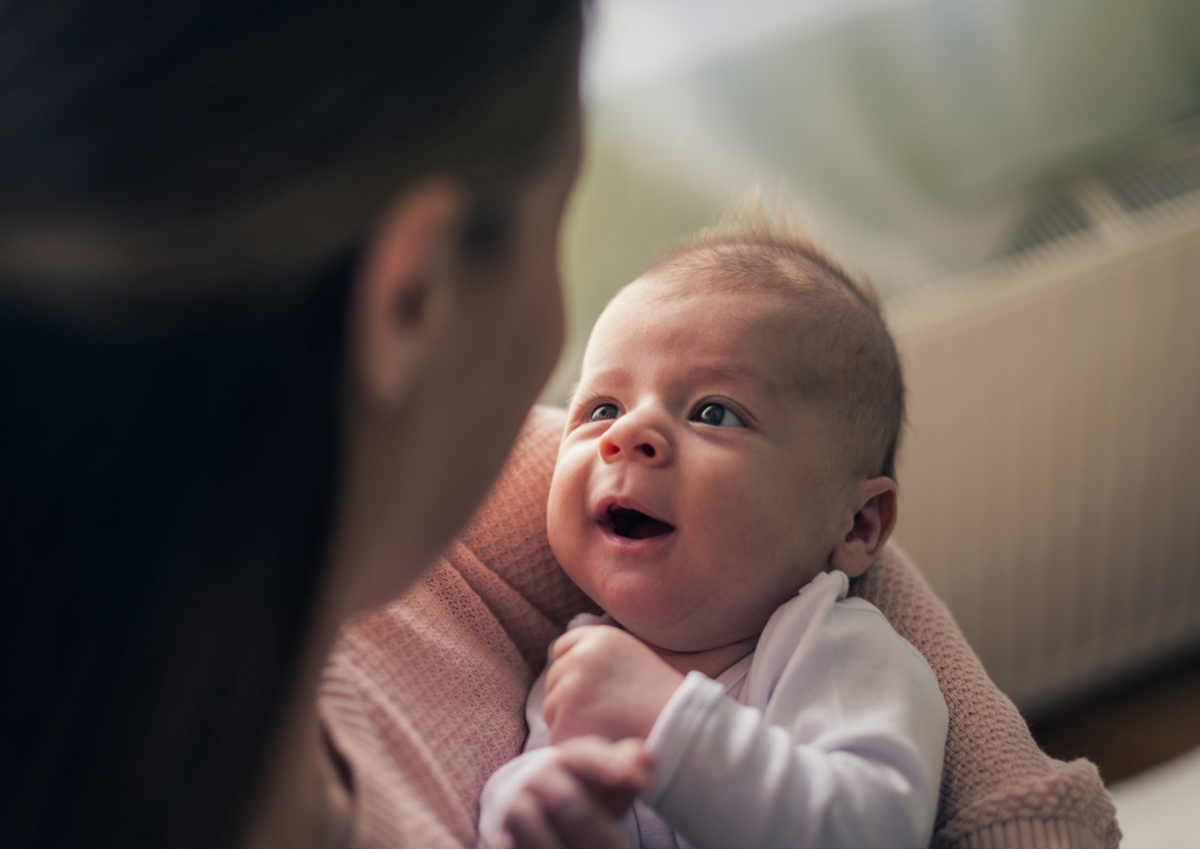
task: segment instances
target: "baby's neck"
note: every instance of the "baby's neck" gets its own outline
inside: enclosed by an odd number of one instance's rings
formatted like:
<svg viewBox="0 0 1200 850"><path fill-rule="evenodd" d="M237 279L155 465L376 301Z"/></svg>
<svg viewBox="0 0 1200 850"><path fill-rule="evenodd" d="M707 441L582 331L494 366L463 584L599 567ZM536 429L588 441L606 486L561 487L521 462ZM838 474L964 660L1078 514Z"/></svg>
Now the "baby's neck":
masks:
<svg viewBox="0 0 1200 850"><path fill-rule="evenodd" d="M684 675L694 670L714 679L756 648L758 634L741 641L711 649L694 652L678 652L662 649L648 644L662 660Z"/></svg>

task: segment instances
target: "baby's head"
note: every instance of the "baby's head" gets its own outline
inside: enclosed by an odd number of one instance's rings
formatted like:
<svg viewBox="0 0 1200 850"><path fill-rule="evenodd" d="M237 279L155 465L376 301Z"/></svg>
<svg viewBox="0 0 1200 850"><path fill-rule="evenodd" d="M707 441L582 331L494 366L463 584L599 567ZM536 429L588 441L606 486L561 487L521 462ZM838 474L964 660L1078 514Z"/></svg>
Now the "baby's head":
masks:
<svg viewBox="0 0 1200 850"><path fill-rule="evenodd" d="M761 223L710 231L671 252L616 296L596 323L584 358L581 379L572 399L548 503L549 538L558 560L577 584L627 629L654 646L677 651L711 650L760 633L771 613L820 572L839 568L854 578L870 566L891 533L896 519L895 451L903 418L904 388L897 353L874 300L837 265L796 232Z"/></svg>

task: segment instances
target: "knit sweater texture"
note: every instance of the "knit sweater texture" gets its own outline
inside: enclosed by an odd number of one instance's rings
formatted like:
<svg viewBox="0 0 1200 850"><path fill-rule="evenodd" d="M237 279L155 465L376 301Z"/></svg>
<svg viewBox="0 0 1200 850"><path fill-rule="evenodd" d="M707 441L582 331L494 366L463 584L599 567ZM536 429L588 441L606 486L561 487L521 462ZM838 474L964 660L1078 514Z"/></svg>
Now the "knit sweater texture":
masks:
<svg viewBox="0 0 1200 850"><path fill-rule="evenodd" d="M530 414L499 480L467 528L403 598L356 617L344 627L323 676L319 707L331 743L348 766L353 800L352 843L365 846L474 847L480 790L492 772L520 751L526 732L524 713L526 696L545 659L546 648L579 610L597 610L556 566L546 535L546 501L565 414L559 409L537 406ZM1041 753L1014 704L992 683L948 611L901 549L892 545L850 591L875 604L901 636L924 655L936 675L949 712L945 764L932 845L951 847L1116 847L1120 837L1113 806L1094 765L1083 759L1064 764Z"/></svg>

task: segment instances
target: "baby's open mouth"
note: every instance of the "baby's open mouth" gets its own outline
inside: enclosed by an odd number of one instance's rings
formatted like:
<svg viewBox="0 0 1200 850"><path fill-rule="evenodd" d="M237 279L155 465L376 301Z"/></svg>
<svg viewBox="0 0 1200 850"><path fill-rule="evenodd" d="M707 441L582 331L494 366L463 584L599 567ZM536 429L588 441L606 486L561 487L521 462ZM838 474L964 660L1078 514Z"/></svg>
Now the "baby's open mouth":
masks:
<svg viewBox="0 0 1200 850"><path fill-rule="evenodd" d="M603 524L608 525L616 536L632 539L644 539L666 535L674 531L674 527L670 524L647 515L635 509L619 507L615 505L608 508L606 520Z"/></svg>

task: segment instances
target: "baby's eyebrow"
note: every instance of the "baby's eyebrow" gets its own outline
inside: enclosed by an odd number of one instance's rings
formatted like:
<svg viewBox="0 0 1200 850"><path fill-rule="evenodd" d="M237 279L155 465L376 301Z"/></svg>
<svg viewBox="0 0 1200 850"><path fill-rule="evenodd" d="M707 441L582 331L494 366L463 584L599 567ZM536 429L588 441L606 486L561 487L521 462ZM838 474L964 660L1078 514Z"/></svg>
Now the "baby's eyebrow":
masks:
<svg viewBox="0 0 1200 850"><path fill-rule="evenodd" d="M737 381L743 381L749 379L758 379L757 375L746 370L731 366L704 364L695 364L689 370L689 377L712 378L722 378Z"/></svg>
<svg viewBox="0 0 1200 850"><path fill-rule="evenodd" d="M588 388L601 387L607 390L619 390L630 381L631 373L628 369L621 367L611 367L588 374L585 381L583 375L576 383L572 389L571 398L571 403L574 403L581 388Z"/></svg>
<svg viewBox="0 0 1200 850"><path fill-rule="evenodd" d="M757 369L740 367L735 365L698 363L693 365L688 372L688 378L692 380L701 379L733 381L738 384L755 384L769 391L777 391L780 382L772 376Z"/></svg>

